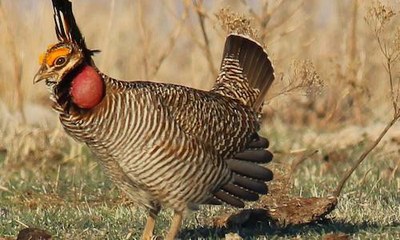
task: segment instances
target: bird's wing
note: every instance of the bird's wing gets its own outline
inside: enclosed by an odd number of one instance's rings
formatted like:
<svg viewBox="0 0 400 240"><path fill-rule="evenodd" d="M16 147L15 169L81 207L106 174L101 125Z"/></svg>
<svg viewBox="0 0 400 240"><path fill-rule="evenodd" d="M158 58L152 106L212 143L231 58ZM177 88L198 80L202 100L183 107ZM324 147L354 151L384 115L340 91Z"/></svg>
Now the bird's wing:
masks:
<svg viewBox="0 0 400 240"><path fill-rule="evenodd" d="M216 150L221 157L226 158L231 156L236 152L243 150L247 144L251 139L252 134L259 130L259 123L256 113L236 100L215 93L203 91L182 86L167 84L157 84L154 91L162 98L164 106L169 109L169 114L185 133L192 136L212 148Z"/></svg>
<svg viewBox="0 0 400 240"><path fill-rule="evenodd" d="M170 109L160 97L152 91L142 93L135 93L135 101L139 105L132 110L138 119L142 119L141 131L143 135L141 139L142 145L137 148L135 159L128 160L119 162L121 166L129 177L145 185L148 191L152 193L156 200L176 208L178 207L173 204L192 203L202 203L212 196L213 193L228 182L232 180L232 174L227 164L218 154L214 149L210 148L197 138L186 132L171 113Z"/></svg>

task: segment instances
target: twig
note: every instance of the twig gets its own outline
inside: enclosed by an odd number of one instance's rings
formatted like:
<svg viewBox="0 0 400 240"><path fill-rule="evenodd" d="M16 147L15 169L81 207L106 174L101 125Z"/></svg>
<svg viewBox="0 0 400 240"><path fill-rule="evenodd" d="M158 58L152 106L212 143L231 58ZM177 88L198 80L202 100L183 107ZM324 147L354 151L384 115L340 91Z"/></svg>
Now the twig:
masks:
<svg viewBox="0 0 400 240"><path fill-rule="evenodd" d="M292 176L296 170L299 165L303 163L303 162L311 157L317 153L318 153L318 150L313 150L315 151L309 152L302 154L302 156L296 160L291 164L289 173L288 182L292 177Z"/></svg>
<svg viewBox="0 0 400 240"><path fill-rule="evenodd" d="M168 45L160 55L158 61L154 64L154 68L150 75L150 79L152 79L158 72L161 66L164 61L169 55L174 47L176 43L176 41L180 35L183 26L188 16L188 9L187 5L185 5L185 9L179 21L171 34L169 38Z"/></svg>
<svg viewBox="0 0 400 240"><path fill-rule="evenodd" d="M254 11L252 7L249 6L246 0L241 0L242 4L246 6L248 10L248 11L257 22L261 22L262 20L260 16ZM264 3L267 5L268 5L268 2Z"/></svg>
<svg viewBox="0 0 400 240"><path fill-rule="evenodd" d="M0 191L4 191L9 192L10 190L6 187L0 185Z"/></svg>
<svg viewBox="0 0 400 240"><path fill-rule="evenodd" d="M391 174L390 179L394 179L395 175L396 177L396 172L397 172L400 166L400 158L398 158L396 165L393 169Z"/></svg>
<svg viewBox="0 0 400 240"><path fill-rule="evenodd" d="M288 22L297 12L301 10L303 5L304 5L304 1L301 1L292 11L287 14L283 20L279 22L274 25L271 25L269 29L271 30L269 31L273 31L274 29L278 29L280 27L284 24Z"/></svg>
<svg viewBox="0 0 400 240"><path fill-rule="evenodd" d="M282 96L284 96L295 91L303 88L304 86L300 84L292 86L291 86L292 84L287 85L289 86L284 86L279 92L274 94L274 95L268 97L266 101L270 101L275 98Z"/></svg>
<svg viewBox="0 0 400 240"><path fill-rule="evenodd" d="M338 197L339 197L342 190L346 182L355 170L364 160L369 154L379 143L393 125L399 120L400 116L400 115L397 115L389 122L380 134L377 139L373 142L371 146L365 150L356 162L352 167L344 176L341 180L337 187L333 192L333 196Z"/></svg>
<svg viewBox="0 0 400 240"><path fill-rule="evenodd" d="M390 86L391 99L394 111L392 120L387 124L378 137L371 145L371 146L364 151L356 162L352 167L344 176L339 183L333 194L333 195L338 198L346 182L355 170L365 159L372 150L379 144L382 139L393 125L400 119L400 111L397 100L398 98L399 92L394 93L392 70L392 65L396 61L393 61L393 56L397 55L396 51L394 51L388 47L383 39L381 39L381 30L383 29L381 25L379 25L379 29L376 24L374 25L370 25L374 23L371 23L367 16L366 20L369 25L373 28L374 34L379 46L380 50L382 54L386 59L386 63L384 67L388 74L388 78ZM386 16L386 19L390 20L391 15L390 14ZM391 13L391 10L386 10L385 13Z"/></svg>
<svg viewBox="0 0 400 240"><path fill-rule="evenodd" d="M260 39L258 39L262 42L265 42L266 40L267 33L270 33L270 31L267 31L267 27L270 21L275 10L276 10L280 7L283 2L282 0L276 4L275 8L274 8L270 11L268 11L269 7L269 2L268 0L264 2L263 6L261 8L260 6L261 10L260 14L257 14L255 10L250 6L248 4L246 0L241 0L242 4L246 6L248 10L248 11L257 23L259 26L261 34L260 35Z"/></svg>
<svg viewBox="0 0 400 240"><path fill-rule="evenodd" d="M394 94L393 80L392 71L392 65L391 58L389 57L387 58L386 67L389 77L390 86L391 94L391 98L394 111L394 115L396 115L398 110L398 109Z"/></svg>
<svg viewBox="0 0 400 240"><path fill-rule="evenodd" d="M213 74L213 75L217 76L218 72L216 68L215 67L212 57L210 49L209 39L207 33L205 29L205 20L204 22L205 17L202 7L202 0L195 0L193 1L195 8L200 24L204 41L204 49L208 63L210 69Z"/></svg>
<svg viewBox="0 0 400 240"><path fill-rule="evenodd" d="M29 228L29 226L18 219L14 219L15 221L21 225L26 228Z"/></svg>

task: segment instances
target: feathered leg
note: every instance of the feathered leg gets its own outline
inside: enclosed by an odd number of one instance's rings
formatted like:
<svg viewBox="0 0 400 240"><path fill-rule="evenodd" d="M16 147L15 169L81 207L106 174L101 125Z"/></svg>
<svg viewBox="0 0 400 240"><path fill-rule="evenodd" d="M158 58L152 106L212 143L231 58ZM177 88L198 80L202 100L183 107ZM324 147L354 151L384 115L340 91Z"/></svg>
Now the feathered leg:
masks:
<svg viewBox="0 0 400 240"><path fill-rule="evenodd" d="M160 208L155 208L157 209L150 209L148 217L146 223L145 228L142 235L142 240L151 240L153 237L154 230L156 218L160 210Z"/></svg>
<svg viewBox="0 0 400 240"><path fill-rule="evenodd" d="M166 240L174 240L176 237L180 229L182 223L183 217L183 213L181 212L176 212L175 210L174 215L170 229L166 237Z"/></svg>

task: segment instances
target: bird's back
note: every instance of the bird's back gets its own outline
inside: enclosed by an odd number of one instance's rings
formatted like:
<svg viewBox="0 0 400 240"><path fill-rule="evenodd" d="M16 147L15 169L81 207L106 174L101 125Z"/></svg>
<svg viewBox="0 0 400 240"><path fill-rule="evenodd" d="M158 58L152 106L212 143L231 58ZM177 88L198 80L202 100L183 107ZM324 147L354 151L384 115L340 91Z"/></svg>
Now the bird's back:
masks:
<svg viewBox="0 0 400 240"><path fill-rule="evenodd" d="M154 83L144 83L149 85L156 94L161 97L163 102L170 112L173 118L186 133L196 138L216 151L220 157L225 158L232 156L234 153L239 152L244 149L246 145L251 139L251 134L259 130L259 124L256 112L244 105L239 101L211 91L204 91L183 86L170 84Z"/></svg>

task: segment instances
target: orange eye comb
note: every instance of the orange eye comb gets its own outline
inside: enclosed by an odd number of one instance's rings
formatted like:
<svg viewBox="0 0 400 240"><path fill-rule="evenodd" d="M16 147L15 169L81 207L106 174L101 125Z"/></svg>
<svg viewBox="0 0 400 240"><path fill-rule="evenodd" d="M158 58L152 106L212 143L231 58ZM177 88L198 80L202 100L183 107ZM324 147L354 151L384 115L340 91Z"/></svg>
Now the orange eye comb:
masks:
<svg viewBox="0 0 400 240"><path fill-rule="evenodd" d="M68 48L62 47L64 48L60 48L52 50L52 51L45 54L41 54L39 58L39 63L41 64L45 63L49 66L53 66L56 59L61 56L65 56L67 55L72 51Z"/></svg>

